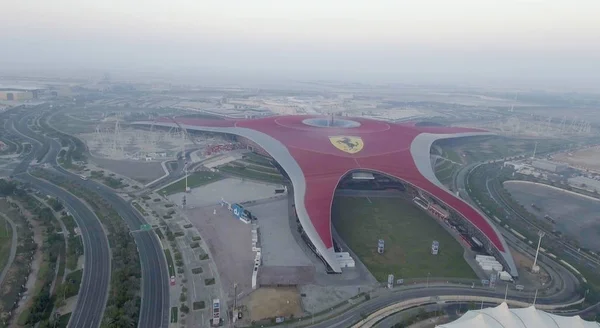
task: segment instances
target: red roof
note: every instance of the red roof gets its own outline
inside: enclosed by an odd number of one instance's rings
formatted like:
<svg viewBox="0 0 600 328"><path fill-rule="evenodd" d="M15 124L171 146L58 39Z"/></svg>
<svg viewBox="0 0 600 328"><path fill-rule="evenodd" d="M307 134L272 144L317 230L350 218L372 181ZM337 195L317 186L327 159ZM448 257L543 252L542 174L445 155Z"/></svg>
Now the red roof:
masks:
<svg viewBox="0 0 600 328"><path fill-rule="evenodd" d="M264 118L247 120L223 120L177 119L178 122L187 125L223 127L240 127L252 129L268 135L284 144L302 169L306 182L305 206L312 223L327 248L332 247L331 226L331 208L334 192L341 178L351 170L362 169L377 171L398 178L426 191L463 215L483 232L500 251L505 251L500 238L486 219L469 205L421 175L411 155L410 148L415 137L421 133L448 134L481 131L472 129L437 126L417 126L412 123L397 124L361 118L350 118L361 125L357 127L318 127L307 125L302 121L312 117L308 116L276 116ZM364 145L362 150L352 154L336 148L330 140L331 136L343 136L360 137Z"/></svg>

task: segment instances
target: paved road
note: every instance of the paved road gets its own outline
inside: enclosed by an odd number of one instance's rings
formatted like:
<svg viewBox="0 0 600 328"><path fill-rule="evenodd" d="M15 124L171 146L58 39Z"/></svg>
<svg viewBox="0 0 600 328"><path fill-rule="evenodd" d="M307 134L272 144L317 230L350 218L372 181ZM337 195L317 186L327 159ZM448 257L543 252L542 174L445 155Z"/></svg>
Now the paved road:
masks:
<svg viewBox="0 0 600 328"><path fill-rule="evenodd" d="M169 288L168 283L169 279L166 260L160 243L155 233L151 231L149 232L137 232L133 233L134 239L138 248L141 265L142 277L142 298L140 310L139 327L148 328L168 327L169 313ZM57 168L61 173L70 174L70 178L84 186L94 191L110 203L111 205L125 221L131 230L139 230L140 226L147 223L129 203L117 195L112 189L91 180L83 181L76 176L67 172L61 168Z"/></svg>
<svg viewBox="0 0 600 328"><path fill-rule="evenodd" d="M399 292L395 292L374 298L359 305L346 312L341 315L310 326L314 328L337 328L348 327L362 319L362 317L392 304L411 299L426 297L431 297L447 295L464 295L475 296L504 297L504 290L478 289L434 286L436 287L408 289ZM516 293L509 293L509 299L527 302L533 302L530 296L523 297ZM538 305L546 302L538 298Z"/></svg>
<svg viewBox="0 0 600 328"><path fill-rule="evenodd" d="M169 175L145 187L145 189L150 190L157 190L183 177L184 175L185 162L191 163L190 154L195 150L190 150L185 152L185 158L183 157L180 158L179 155L182 153L178 153L177 165L175 170L169 172Z"/></svg>
<svg viewBox="0 0 600 328"><path fill-rule="evenodd" d="M27 127L27 118L30 114L20 116L17 120L12 121L10 125L13 133L17 134L31 141L32 150L13 171L15 178L23 182L29 183L41 191L61 199L65 206L72 214L80 229L84 248L84 270L77 303L69 322L69 327L99 327L104 313L110 282L110 250L106 235L98 218L83 202L63 189L45 181L31 176L26 172L29 166L41 149L45 140L36 134ZM56 156L59 150L51 148L43 161L56 163Z"/></svg>
<svg viewBox="0 0 600 328"><path fill-rule="evenodd" d="M168 284L169 280L167 265L160 242L155 234L151 232L138 232L132 233L138 249L141 264L142 280L140 313L138 327L143 328L151 328L168 327L170 313ZM64 169L57 164L56 157L61 148L60 142L36 134L29 130L23 120L19 130L41 143L49 142L49 151L42 162L52 165L63 177L81 185L97 193L108 202L125 221L131 230L139 230L140 226L147 223L133 207L132 205L116 194L114 190L100 183L89 180L81 180L79 176Z"/></svg>
<svg viewBox="0 0 600 328"><path fill-rule="evenodd" d="M25 173L15 177L24 182L28 182L44 193L52 195L62 200L65 206L73 215L81 232L84 249L84 270L77 304L69 322L69 327L99 327L104 313L110 284L111 264L109 244L102 226L99 220L93 212L75 196L56 186L43 180L38 179Z"/></svg>
<svg viewBox="0 0 600 328"><path fill-rule="evenodd" d="M8 270L12 264L16 255L17 243L17 228L15 224L9 217L2 213L0 213L0 215L3 219L7 221L11 227L12 231L12 236L10 252L9 257L1 273L0 274L0 285L1 285L3 281Z"/></svg>

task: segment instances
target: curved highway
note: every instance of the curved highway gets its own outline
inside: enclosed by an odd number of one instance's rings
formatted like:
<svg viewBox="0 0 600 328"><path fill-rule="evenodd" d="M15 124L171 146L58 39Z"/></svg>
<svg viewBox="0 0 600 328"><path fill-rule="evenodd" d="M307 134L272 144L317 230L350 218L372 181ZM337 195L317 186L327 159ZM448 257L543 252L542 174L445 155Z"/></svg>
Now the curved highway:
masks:
<svg viewBox="0 0 600 328"><path fill-rule="evenodd" d="M62 200L65 206L73 215L80 229L84 248L84 269L77 303L69 322L69 327L99 327L101 322L106 304L110 282L110 252L107 238L99 219L86 205L77 198L63 189L45 181L35 178L27 173L27 169L30 163L40 151L42 143L39 139L34 137L33 133L27 126L27 114L19 119L15 125L12 121L11 125L16 133L32 141L32 150L14 170L15 178L23 182L31 184L44 193L52 195Z"/></svg>
<svg viewBox="0 0 600 328"><path fill-rule="evenodd" d="M166 260L161 246L157 237L153 231L146 231L133 233L134 239L138 248L142 274L141 299L139 327L148 328L168 327L169 309L169 298L168 283L169 279ZM111 204L116 211L125 221L131 230L139 230L141 225L147 223L140 215L130 204L120 197L110 188L104 185L90 180L85 181L57 166L57 170L66 175L70 175L72 179L76 179L80 184L97 193Z"/></svg>
<svg viewBox="0 0 600 328"><path fill-rule="evenodd" d="M166 260L160 241L153 231L145 231L132 234L136 243L139 254L142 276L140 315L139 314L138 328L151 328L168 327L170 306L169 297L169 278ZM42 142L50 142L49 150L44 160L51 165L66 178L85 187L89 190L96 192L110 204L122 218L132 231L139 230L140 226L147 223L143 217L135 210L131 204L116 194L114 190L100 183L90 180L81 180L79 176L64 169L56 163L56 157L61 147L58 141L43 136L37 135Z"/></svg>
<svg viewBox="0 0 600 328"><path fill-rule="evenodd" d="M32 184L40 191L54 196L62 200L65 206L73 215L81 232L84 249L84 269L77 303L69 322L69 327L99 327L104 313L110 284L111 271L111 265L109 245L106 235L99 220L93 212L77 198L63 189L45 181L36 178L28 174L22 174L16 177L18 180Z"/></svg>
<svg viewBox="0 0 600 328"><path fill-rule="evenodd" d="M436 287L407 289L400 292L391 292L383 296L377 297L363 303L340 315L310 326L314 328L337 328L348 327L361 320L364 316L390 305L396 303L407 300L425 297L433 297L447 295L464 295L473 296L496 297L504 298L504 290L480 289L474 288L440 287ZM533 302L533 296L519 296L515 293L509 291L509 299L527 302ZM544 299L538 298L537 303L544 303Z"/></svg>

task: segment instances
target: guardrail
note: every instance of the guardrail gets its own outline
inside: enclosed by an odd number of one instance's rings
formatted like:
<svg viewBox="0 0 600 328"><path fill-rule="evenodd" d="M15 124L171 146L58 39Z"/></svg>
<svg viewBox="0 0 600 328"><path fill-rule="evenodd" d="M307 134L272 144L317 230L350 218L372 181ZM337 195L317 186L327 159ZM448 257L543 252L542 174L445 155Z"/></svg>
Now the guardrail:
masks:
<svg viewBox="0 0 600 328"><path fill-rule="evenodd" d="M351 327L356 328L368 328L373 327L376 323L393 314L414 307L434 303L446 302L450 301L457 302L471 302L500 303L505 302L509 305L517 307L527 307L531 305L530 303L513 300L505 300L501 298L461 295L450 295L446 296L437 296L417 298L400 302L381 309L371 314ZM551 310L569 307L584 302L584 298L567 304L544 305L542 304L536 305L536 309L547 310Z"/></svg>

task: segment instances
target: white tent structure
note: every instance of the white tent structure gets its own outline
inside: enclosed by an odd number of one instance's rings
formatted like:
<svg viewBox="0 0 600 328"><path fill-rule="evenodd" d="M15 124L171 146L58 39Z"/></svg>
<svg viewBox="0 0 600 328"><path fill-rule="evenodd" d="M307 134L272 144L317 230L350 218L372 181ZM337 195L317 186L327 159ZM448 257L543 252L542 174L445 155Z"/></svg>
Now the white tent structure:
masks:
<svg viewBox="0 0 600 328"><path fill-rule="evenodd" d="M578 316L568 317L560 316L548 313L537 309L533 306L526 308L509 309L507 303L503 303L496 307L469 311L455 321L447 324L435 326L439 328L537 328L600 328L600 323L585 321Z"/></svg>

